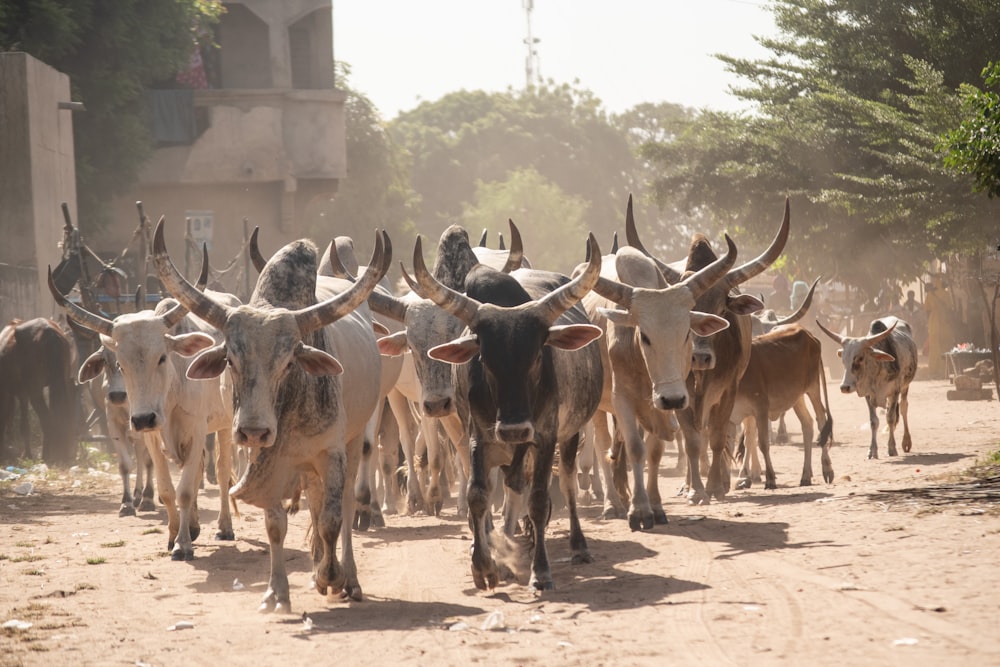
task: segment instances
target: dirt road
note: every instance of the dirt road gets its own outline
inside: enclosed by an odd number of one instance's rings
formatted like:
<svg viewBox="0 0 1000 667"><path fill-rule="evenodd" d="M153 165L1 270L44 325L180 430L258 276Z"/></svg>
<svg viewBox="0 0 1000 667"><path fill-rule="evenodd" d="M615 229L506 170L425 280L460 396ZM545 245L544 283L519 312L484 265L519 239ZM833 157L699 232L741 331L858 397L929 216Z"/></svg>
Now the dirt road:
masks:
<svg viewBox="0 0 1000 667"><path fill-rule="evenodd" d="M868 462L867 412L861 399L830 388L835 419L834 484L798 487L802 446L775 447L779 489L733 491L726 501L693 508L672 494L681 480L666 470L660 475L670 524L645 533L630 532L625 521L601 521L598 506L582 508L583 525L595 563L571 565L565 512L553 516L549 543L557 591L536 595L521 583L505 583L489 594L475 590L470 573L468 528L449 504L441 518L389 516L389 527L356 536L355 545L365 602L349 603L321 598L311 590L304 515L292 517L286 547L295 616L258 615L255 610L266 585L268 563L263 514L243 506L235 543L211 542L219 495L210 488L201 499L203 530L192 562L172 562L166 552L165 511L118 519L118 485L113 475L61 471L35 483L33 495L17 496L8 482L0 486L0 623L19 619L31 627L0 630L0 665L246 665L385 664L788 665L902 665L999 664L1000 487L984 500L952 488L923 495L878 491L945 485L997 448L1000 418L997 402L946 402L947 381L917 381L910 390L914 452L889 459L880 435L882 459ZM194 627L168 630L180 621Z"/></svg>

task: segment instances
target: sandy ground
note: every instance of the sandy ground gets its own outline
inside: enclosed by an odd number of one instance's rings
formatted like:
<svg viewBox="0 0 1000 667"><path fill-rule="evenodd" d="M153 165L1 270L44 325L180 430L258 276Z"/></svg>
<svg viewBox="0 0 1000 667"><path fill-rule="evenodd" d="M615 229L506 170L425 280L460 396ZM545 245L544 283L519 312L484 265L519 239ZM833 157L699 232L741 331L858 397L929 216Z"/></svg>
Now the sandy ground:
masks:
<svg viewBox="0 0 1000 667"><path fill-rule="evenodd" d="M836 475L833 485L798 486L802 446L775 447L779 489L733 491L726 501L694 508L673 494L681 481L671 471L676 456L668 455L661 482L670 523L645 533L630 532L625 520L600 521L598 506L582 507L583 525L595 563L571 565L565 511L553 515L549 544L557 590L537 595L526 589L526 576L488 593L475 590L470 573L468 528L448 503L442 517L388 516L389 527L355 536L364 601L351 603L321 597L311 590L305 514L292 517L286 546L294 616L259 615L256 611L269 572L262 512L244 505L235 543L212 542L219 494L211 486L200 499L203 532L191 562L172 562L166 552L165 511L119 519L116 476L56 470L28 496L15 496L10 483L0 485L0 623L19 619L32 627L0 630L0 665L243 665L356 664L817 665L904 665L999 664L1000 489L994 488L991 501L952 489L923 494L878 492L950 484L998 446L998 403L946 401L947 381L917 381L911 389L912 454L888 458L880 435L882 459L868 462L867 412L861 399L831 390L837 444L832 451ZM170 630L179 621L192 627Z"/></svg>

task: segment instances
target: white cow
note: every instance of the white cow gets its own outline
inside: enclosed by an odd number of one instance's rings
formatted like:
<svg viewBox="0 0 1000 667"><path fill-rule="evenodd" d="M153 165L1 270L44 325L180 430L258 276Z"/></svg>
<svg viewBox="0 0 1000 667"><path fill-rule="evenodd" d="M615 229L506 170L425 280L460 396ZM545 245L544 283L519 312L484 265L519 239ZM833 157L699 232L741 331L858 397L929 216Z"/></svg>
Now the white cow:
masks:
<svg viewBox="0 0 1000 667"><path fill-rule="evenodd" d="M306 493L312 524L313 583L320 595L341 591L354 600L362 597L352 546L351 530L344 523L344 516L354 516L353 484L361 457L366 426L378 403L381 361L366 298L385 273L392 256L384 250L387 236L377 235L374 255L364 275L356 283L317 275L317 248L305 239L287 244L267 262L247 306L231 307L197 290L180 275L167 254L161 219L154 233L153 256L161 281L169 291L196 314L221 329L225 341L199 354L187 370L190 378L212 378L231 368L236 405L232 425L237 443L252 449L252 460L233 490L233 496L264 509L270 552L270 580L259 610L290 612L290 593L283 549L288 517L283 501ZM343 565L337 560L336 549L338 538L342 545Z"/></svg>

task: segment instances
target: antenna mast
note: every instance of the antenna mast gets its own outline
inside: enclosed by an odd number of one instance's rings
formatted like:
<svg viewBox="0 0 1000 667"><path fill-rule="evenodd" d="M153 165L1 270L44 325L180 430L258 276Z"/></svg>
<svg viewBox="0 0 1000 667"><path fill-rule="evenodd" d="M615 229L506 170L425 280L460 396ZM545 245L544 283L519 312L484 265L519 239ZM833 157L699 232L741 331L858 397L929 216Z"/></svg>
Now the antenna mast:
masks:
<svg viewBox="0 0 1000 667"><path fill-rule="evenodd" d="M525 11L526 23L526 36L523 42L527 47L527 54L525 60L525 85L527 89L533 85L541 82L540 65L539 57L536 46L541 40L532 36L531 21L531 13L534 7L534 0L522 0L522 6Z"/></svg>

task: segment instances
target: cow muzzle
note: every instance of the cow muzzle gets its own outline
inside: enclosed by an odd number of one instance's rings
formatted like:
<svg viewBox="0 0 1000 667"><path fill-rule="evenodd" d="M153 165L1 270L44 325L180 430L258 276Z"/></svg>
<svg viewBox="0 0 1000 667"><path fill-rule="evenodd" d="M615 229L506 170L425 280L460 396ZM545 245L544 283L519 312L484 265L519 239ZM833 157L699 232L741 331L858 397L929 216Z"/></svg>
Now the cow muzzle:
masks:
<svg viewBox="0 0 1000 667"><path fill-rule="evenodd" d="M159 421L155 412L132 415L130 419L133 430L137 432L145 432L158 430L160 426Z"/></svg>
<svg viewBox="0 0 1000 667"><path fill-rule="evenodd" d="M238 426L233 436L237 444L249 447L270 447L273 443L273 433L271 429L267 427Z"/></svg>
<svg viewBox="0 0 1000 667"><path fill-rule="evenodd" d="M697 350L692 353L692 363L691 370L696 371L703 371L715 369L715 357L713 352L709 351L701 351Z"/></svg>
<svg viewBox="0 0 1000 667"><path fill-rule="evenodd" d="M534 428L532 422L523 422L507 424L498 422L496 425L496 436L498 440L507 444L519 444L534 441Z"/></svg>
<svg viewBox="0 0 1000 667"><path fill-rule="evenodd" d="M653 400L654 407L660 410L680 410L686 408L688 403L687 394L678 396L654 395Z"/></svg>
<svg viewBox="0 0 1000 667"><path fill-rule="evenodd" d="M424 414L428 417L437 418L445 417L455 412L455 406L451 397L441 397L443 398L428 399L424 400L422 404Z"/></svg>

